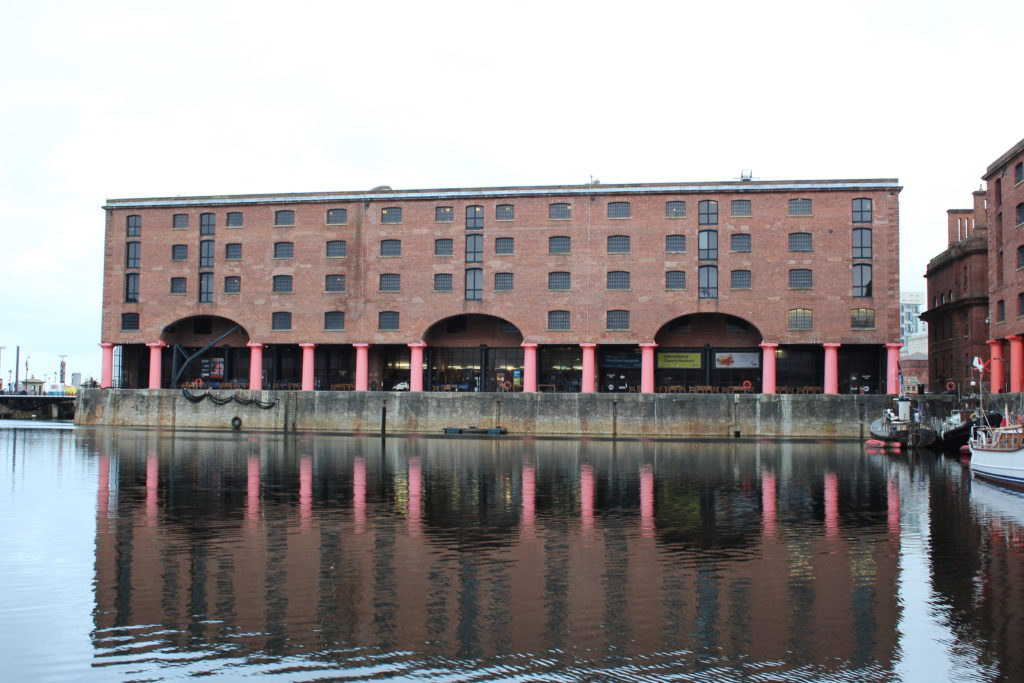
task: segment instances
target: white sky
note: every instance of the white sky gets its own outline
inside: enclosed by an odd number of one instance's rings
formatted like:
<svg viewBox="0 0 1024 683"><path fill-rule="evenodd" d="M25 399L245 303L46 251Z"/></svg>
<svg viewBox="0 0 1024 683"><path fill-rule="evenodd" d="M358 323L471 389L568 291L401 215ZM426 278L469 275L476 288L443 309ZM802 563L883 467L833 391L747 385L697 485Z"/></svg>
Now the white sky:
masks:
<svg viewBox="0 0 1024 683"><path fill-rule="evenodd" d="M817 2L463 2L192 2L10 0L0 15L0 202L3 212L0 275L0 372L6 384L17 344L33 375L54 375L65 353L69 371L99 377L103 203L107 198L368 189L384 183L397 189L583 183L593 176L605 183L732 180L746 167L763 180L897 177L901 183L901 288L923 292L926 261L946 247L946 209L969 207L985 167L1024 136L1024 94L1020 74L1024 4L1021 0Z"/></svg>

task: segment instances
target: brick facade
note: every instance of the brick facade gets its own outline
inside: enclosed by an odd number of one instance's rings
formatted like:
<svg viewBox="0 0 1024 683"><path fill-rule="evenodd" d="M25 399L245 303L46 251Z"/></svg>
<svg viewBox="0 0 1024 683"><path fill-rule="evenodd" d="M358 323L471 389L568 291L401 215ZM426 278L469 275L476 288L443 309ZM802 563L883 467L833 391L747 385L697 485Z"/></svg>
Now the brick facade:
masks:
<svg viewBox="0 0 1024 683"><path fill-rule="evenodd" d="M408 370L411 343L426 342L427 365L438 365L431 353L440 348L505 348L506 380L523 361L521 344L537 344L539 363L576 371L587 362L585 345L594 344L599 387L603 371L621 368L626 384L639 385L640 343L705 354L694 363L711 364L710 349L760 354L760 342L777 344L781 379L790 371L794 384L824 384L823 367L805 376L794 368L810 359L824 364L823 344L837 344L839 374L870 376L870 390L879 390L886 372L883 345L899 340L899 186L895 180L614 185L356 192L111 200L107 201L102 339L107 349L121 347L120 383L145 387L150 359L161 358L160 384L170 381L171 350L158 344L196 348L237 324L241 327L217 345L231 348L228 375L243 383L249 344L265 345L263 363L279 378L296 381L304 358L314 358L319 389L352 376L354 344L369 344L369 378L385 389ZM717 266L717 292L701 285L700 268ZM870 270L870 279L854 291L854 269ZM568 253L552 253L552 238L568 238ZM712 385L739 381L745 374L711 377ZM702 241L701 231L715 231L717 251ZM854 230L871 240L854 252ZM200 281L213 283L208 296L200 296ZM436 289L446 278L450 275L451 291ZM387 329L386 319L397 316L397 329ZM811 313L793 318L796 308Z"/></svg>

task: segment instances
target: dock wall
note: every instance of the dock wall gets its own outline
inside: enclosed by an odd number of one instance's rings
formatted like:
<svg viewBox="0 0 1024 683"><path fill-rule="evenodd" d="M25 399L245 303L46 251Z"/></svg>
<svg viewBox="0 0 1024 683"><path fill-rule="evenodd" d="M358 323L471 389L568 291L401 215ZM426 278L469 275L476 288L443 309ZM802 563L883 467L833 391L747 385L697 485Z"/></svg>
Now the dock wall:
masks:
<svg viewBox="0 0 1024 683"><path fill-rule="evenodd" d="M509 434L547 436L609 436L679 438L868 438L870 423L891 405L891 397L880 395L632 394L510 393L417 393L397 392L210 391L220 402L237 397L244 402L255 398L269 409L233 400L220 405L208 399L193 403L179 390L91 389L80 392L74 421L79 425L232 430L234 421L242 431L294 431L359 433L439 433L444 427L506 427ZM931 396L921 399L926 414L943 415L954 406L954 396Z"/></svg>

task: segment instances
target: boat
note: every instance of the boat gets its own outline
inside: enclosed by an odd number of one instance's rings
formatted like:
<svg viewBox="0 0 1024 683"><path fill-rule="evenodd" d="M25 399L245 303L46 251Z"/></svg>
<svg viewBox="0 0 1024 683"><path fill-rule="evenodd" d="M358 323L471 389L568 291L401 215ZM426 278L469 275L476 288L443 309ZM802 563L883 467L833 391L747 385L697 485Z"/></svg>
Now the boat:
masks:
<svg viewBox="0 0 1024 683"><path fill-rule="evenodd" d="M887 443L895 443L911 448L928 448L937 442L938 436L936 430L921 422L919 412L912 409L911 400L908 396L900 395L894 399L896 403L896 410L886 409L882 416L871 423L870 430L873 437Z"/></svg>
<svg viewBox="0 0 1024 683"><path fill-rule="evenodd" d="M978 400L965 400L964 405L959 409L951 411L950 415L940 421L937 425L938 440L944 449L954 451L966 445L974 427L999 425L1002 420L1002 413L995 411L983 411L980 405L970 405Z"/></svg>
<svg viewBox="0 0 1024 683"><path fill-rule="evenodd" d="M994 427L984 426L975 426L968 441L971 454L970 469L973 475L998 483L1018 488L1024 489L1024 425L1017 423Z"/></svg>

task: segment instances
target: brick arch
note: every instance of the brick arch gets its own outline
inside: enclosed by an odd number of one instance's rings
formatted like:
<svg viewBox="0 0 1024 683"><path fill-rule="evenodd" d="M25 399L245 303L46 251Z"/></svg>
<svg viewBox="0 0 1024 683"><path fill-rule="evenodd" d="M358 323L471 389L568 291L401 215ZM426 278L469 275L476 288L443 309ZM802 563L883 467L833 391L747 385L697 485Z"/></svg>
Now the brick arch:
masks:
<svg viewBox="0 0 1024 683"><path fill-rule="evenodd" d="M422 339L428 346L475 346L483 344L490 346L519 346L524 340L521 328L510 321L500 317L487 314L465 313L445 317L435 321L423 332ZM518 333L512 334L502 331L502 324L514 325Z"/></svg>
<svg viewBox="0 0 1024 683"><path fill-rule="evenodd" d="M763 334L754 324L740 317L722 313L692 313L673 318L661 326L655 335L654 340L659 346L702 346L706 345L717 346L757 346L763 339ZM747 328L745 332L733 331L726 323L736 323Z"/></svg>
<svg viewBox="0 0 1024 683"><path fill-rule="evenodd" d="M236 325L241 324L231 319L213 315L195 315L179 319L163 327L159 339L169 346L178 345L192 347L200 347L216 339ZM224 346L238 348L244 348L250 340L250 335L244 327L240 327L224 339L218 342L218 346Z"/></svg>

